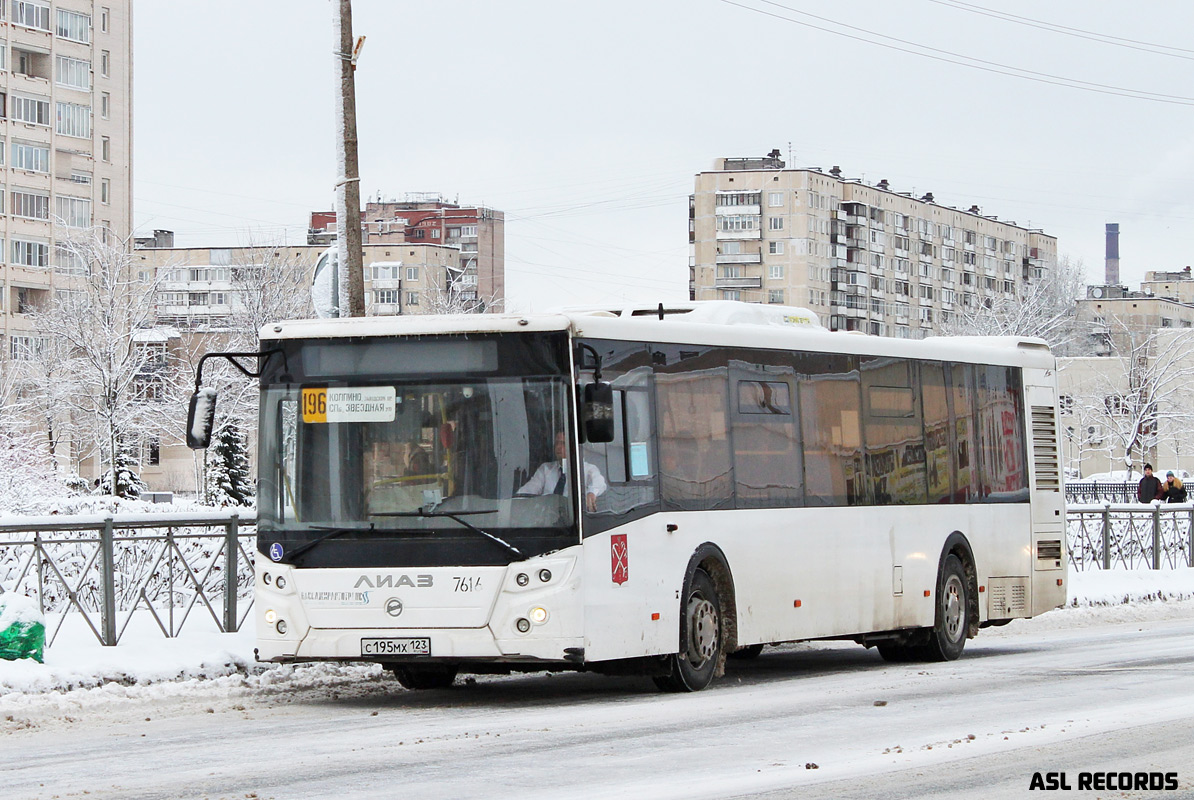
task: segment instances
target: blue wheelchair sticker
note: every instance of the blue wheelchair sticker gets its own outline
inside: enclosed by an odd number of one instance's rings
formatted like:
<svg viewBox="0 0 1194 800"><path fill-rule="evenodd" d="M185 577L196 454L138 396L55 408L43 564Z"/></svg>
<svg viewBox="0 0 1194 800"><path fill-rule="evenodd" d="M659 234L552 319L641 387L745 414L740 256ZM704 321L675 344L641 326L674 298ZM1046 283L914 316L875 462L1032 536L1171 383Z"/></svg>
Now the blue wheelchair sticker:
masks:
<svg viewBox="0 0 1194 800"><path fill-rule="evenodd" d="M279 543L276 542L270 545L269 554L270 558L275 562L280 562L283 557L283 546Z"/></svg>

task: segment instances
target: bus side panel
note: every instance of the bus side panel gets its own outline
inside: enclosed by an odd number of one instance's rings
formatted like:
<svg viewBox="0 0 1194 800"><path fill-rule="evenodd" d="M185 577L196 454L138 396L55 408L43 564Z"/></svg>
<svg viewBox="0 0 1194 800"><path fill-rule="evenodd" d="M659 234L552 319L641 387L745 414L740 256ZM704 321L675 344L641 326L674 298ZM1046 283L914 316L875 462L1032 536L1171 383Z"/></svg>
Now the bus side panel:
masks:
<svg viewBox="0 0 1194 800"><path fill-rule="evenodd" d="M672 519L667 515L656 514L610 531L589 537L584 541L583 574L585 659L596 661L676 653L679 641L679 598L688 561L699 542L689 533L667 533L665 525Z"/></svg>
<svg viewBox="0 0 1194 800"><path fill-rule="evenodd" d="M937 572L947 537L956 531L965 535L974 555L977 583L985 588L991 577L1031 576L1030 510L1027 504L974 504L963 505L754 510L662 513L585 540L584 577L586 659L591 661L671 653L678 649L680 593L689 559L700 545L711 542L723 551L734 580L739 644L767 643L930 626L934 623ZM979 596L980 620L988 617L985 592Z"/></svg>

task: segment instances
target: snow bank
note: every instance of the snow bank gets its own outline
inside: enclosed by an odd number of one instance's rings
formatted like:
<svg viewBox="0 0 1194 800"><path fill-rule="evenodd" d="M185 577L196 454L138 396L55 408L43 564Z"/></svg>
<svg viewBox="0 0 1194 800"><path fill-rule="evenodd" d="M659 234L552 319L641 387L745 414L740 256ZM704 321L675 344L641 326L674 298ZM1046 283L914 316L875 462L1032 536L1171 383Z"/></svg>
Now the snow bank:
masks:
<svg viewBox="0 0 1194 800"><path fill-rule="evenodd" d="M1069 606L1074 607L1116 605L1154 601L1188 600L1194 598L1194 569L1184 568L1173 570L1090 570L1079 572L1071 571L1069 575Z"/></svg>

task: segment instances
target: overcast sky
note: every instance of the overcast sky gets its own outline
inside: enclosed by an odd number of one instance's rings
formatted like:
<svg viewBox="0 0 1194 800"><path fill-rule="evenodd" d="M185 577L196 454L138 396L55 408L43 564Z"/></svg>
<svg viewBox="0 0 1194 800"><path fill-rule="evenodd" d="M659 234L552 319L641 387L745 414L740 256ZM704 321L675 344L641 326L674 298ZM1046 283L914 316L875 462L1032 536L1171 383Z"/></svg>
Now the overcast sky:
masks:
<svg viewBox="0 0 1194 800"><path fill-rule="evenodd" d="M846 175L873 183L885 177L896 191L932 192L941 204L970 207L1057 235L1059 252L1084 261L1091 281L1102 281L1105 222L1121 223L1122 280L1136 285L1150 269L1179 269L1194 261L1190 246L1194 181L1194 5L1180 0L1138 0L1132 3L1008 0L610 0L593 4L561 0L354 0L354 33L368 37L356 76L363 197L427 190L506 211L507 289L512 307L527 311L562 304L679 299L687 297L687 201L695 175L721 157L760 156L777 147L793 167L840 165ZM335 75L331 0L135 0L134 207L138 236L166 227L183 247L304 240L308 211L333 207Z"/></svg>

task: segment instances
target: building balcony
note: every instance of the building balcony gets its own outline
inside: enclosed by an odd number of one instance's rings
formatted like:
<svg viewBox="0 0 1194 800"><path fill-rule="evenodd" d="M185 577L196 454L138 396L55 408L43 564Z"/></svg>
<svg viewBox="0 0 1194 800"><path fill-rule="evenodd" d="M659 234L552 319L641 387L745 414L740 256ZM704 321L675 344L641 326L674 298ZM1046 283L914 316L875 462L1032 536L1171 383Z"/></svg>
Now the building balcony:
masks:
<svg viewBox="0 0 1194 800"><path fill-rule="evenodd" d="M714 284L714 288L719 289L758 289L762 288L763 280L761 276L748 277L737 277L715 278Z"/></svg>
<svg viewBox="0 0 1194 800"><path fill-rule="evenodd" d="M756 229L754 230L726 231L717 231L716 238L718 241L729 240L762 240L762 229Z"/></svg>
<svg viewBox="0 0 1194 800"><path fill-rule="evenodd" d="M719 265L726 264L757 264L762 262L762 256L761 252L755 252L751 253L731 254L718 254L714 262Z"/></svg>
<svg viewBox="0 0 1194 800"><path fill-rule="evenodd" d="M715 215L722 216L761 216L761 205L755 205L716 206L715 207Z"/></svg>

